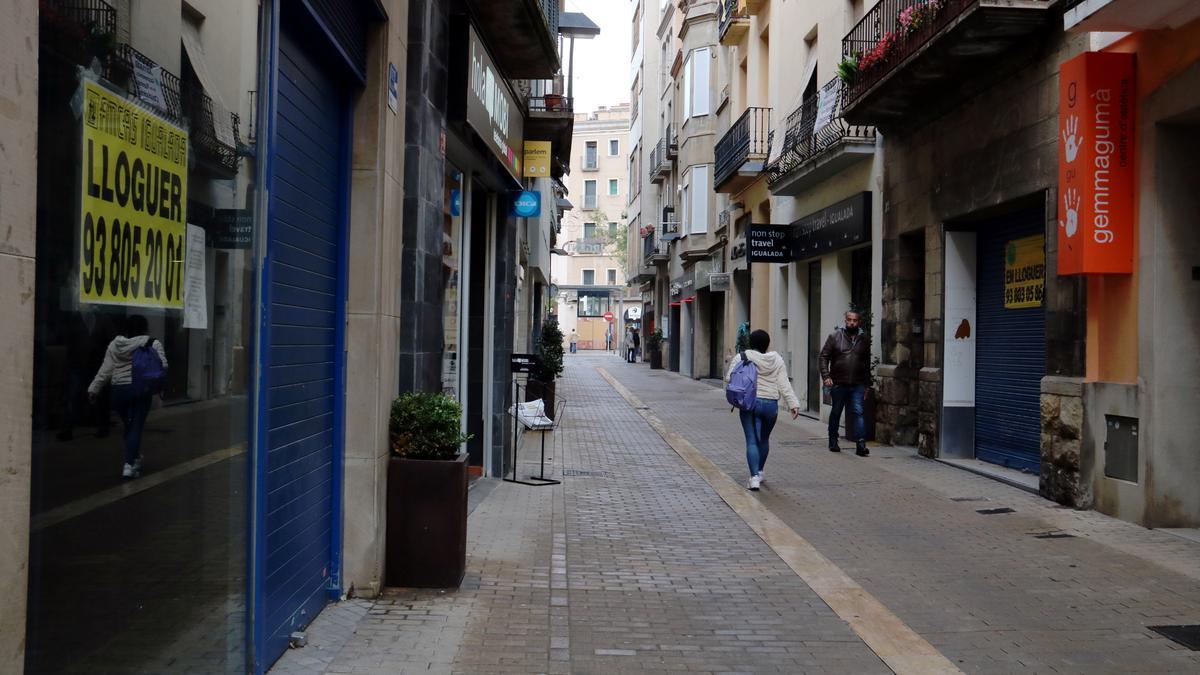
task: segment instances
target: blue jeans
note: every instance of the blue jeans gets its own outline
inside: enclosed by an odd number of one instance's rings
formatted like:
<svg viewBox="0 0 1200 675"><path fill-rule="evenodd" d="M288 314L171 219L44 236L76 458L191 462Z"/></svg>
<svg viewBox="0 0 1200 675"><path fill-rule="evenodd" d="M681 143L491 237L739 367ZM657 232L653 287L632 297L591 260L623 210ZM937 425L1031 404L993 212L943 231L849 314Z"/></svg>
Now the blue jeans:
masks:
<svg viewBox="0 0 1200 675"><path fill-rule="evenodd" d="M747 449L746 453L748 466L752 476L758 475L765 465L769 452L769 437L776 423L778 415L778 400L757 399L754 408L749 411L738 411L745 436Z"/></svg>
<svg viewBox="0 0 1200 675"><path fill-rule="evenodd" d="M139 396L135 395L132 385L113 385L112 390L113 405L122 422L124 442L124 462L131 465L142 455L140 449L144 427L151 407L152 396L148 395Z"/></svg>
<svg viewBox="0 0 1200 675"><path fill-rule="evenodd" d="M840 419L844 409L849 408L848 412L852 419L852 437L856 442L865 440L865 423L863 417L863 405L865 394L865 388L862 384L852 386L834 386L831 391L832 403L832 410L829 420L829 439L834 442L839 436Z"/></svg>

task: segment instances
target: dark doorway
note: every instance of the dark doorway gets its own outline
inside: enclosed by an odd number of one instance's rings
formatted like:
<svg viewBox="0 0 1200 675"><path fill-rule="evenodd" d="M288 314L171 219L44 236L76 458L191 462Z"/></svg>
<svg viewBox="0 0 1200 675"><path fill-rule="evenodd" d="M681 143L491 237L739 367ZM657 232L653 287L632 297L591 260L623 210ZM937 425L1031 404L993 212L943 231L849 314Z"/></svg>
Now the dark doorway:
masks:
<svg viewBox="0 0 1200 675"><path fill-rule="evenodd" d="M680 366L681 330L681 307L677 304L672 304L670 312L669 369L674 372L679 372Z"/></svg>
<svg viewBox="0 0 1200 675"><path fill-rule="evenodd" d="M709 329L710 362L709 377L716 379L724 377L724 346L723 341L724 333L725 303L725 294L720 292L708 292L710 298Z"/></svg>
<svg viewBox="0 0 1200 675"><path fill-rule="evenodd" d="M823 338L821 326L821 261L810 262L808 266L808 379L808 411L819 414L821 401L821 380L819 366L819 355L822 345Z"/></svg>

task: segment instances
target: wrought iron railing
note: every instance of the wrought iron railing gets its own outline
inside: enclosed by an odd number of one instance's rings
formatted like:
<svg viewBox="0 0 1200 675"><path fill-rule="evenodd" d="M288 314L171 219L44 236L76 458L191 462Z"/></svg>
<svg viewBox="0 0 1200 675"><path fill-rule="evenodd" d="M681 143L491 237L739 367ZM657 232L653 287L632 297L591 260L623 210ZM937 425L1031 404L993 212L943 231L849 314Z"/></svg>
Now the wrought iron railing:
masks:
<svg viewBox="0 0 1200 675"><path fill-rule="evenodd" d="M749 18L749 12L743 0L720 0L721 4L719 12L719 39L723 39L730 24L736 20Z"/></svg>
<svg viewBox="0 0 1200 675"><path fill-rule="evenodd" d="M548 94L541 96L530 96L528 100L528 110L531 112L558 112L570 114L573 113L573 98L558 94Z"/></svg>
<svg viewBox="0 0 1200 675"><path fill-rule="evenodd" d="M182 122L184 115L182 104L181 80L177 75L159 67L157 63L128 44L119 44L104 68L104 77L117 85L127 88L131 94L151 107L155 108L176 123ZM153 93L142 89L142 85L134 74L137 67L148 69L159 68L159 79L161 86L164 107L158 106Z"/></svg>
<svg viewBox="0 0 1200 675"><path fill-rule="evenodd" d="M643 265L647 267L655 265L655 263L665 261L669 255L668 251L669 243L660 239L653 234L643 239Z"/></svg>
<svg viewBox="0 0 1200 675"><path fill-rule="evenodd" d="M39 6L39 46L62 56L75 63L87 65L93 57L101 58L102 64L107 58L106 50L116 46L116 10L104 0L42 0ZM112 40L108 46L103 44L105 39Z"/></svg>
<svg viewBox="0 0 1200 675"><path fill-rule="evenodd" d="M678 152L678 140L675 128L673 124L668 124L665 131L666 145L666 155L667 159L676 159Z"/></svg>
<svg viewBox="0 0 1200 675"><path fill-rule="evenodd" d="M771 108L752 107L747 109L716 144L714 152L716 165L713 185L720 185L731 175L747 162L757 159L765 159L769 150Z"/></svg>
<svg viewBox="0 0 1200 675"><path fill-rule="evenodd" d="M883 79L901 63L916 52L978 0L880 0L842 40L842 58L856 62L857 66L849 80L846 95L846 104L851 104Z"/></svg>
<svg viewBox="0 0 1200 675"><path fill-rule="evenodd" d="M183 89L183 98L184 108L190 124L189 137L197 158L227 174L236 174L238 168L237 147L238 140L239 115L230 111L221 111L231 117L228 121L232 131L233 145L223 141L217 133L217 122L214 103L197 79L189 77Z"/></svg>
<svg viewBox="0 0 1200 675"><path fill-rule="evenodd" d="M668 151L668 140L664 138L658 141L651 151L649 166L649 174L653 182L657 182L669 174L671 167L671 160Z"/></svg>
<svg viewBox="0 0 1200 675"><path fill-rule="evenodd" d="M835 78L823 86L821 90L804 99L798 109L789 114L786 125L786 131L780 155L768 166L768 185L775 185L792 171L820 155L832 146L844 140L854 140L869 141L875 139L876 131L873 126L849 125L841 115L845 89L840 79ZM828 109L822 109L822 99Z"/></svg>

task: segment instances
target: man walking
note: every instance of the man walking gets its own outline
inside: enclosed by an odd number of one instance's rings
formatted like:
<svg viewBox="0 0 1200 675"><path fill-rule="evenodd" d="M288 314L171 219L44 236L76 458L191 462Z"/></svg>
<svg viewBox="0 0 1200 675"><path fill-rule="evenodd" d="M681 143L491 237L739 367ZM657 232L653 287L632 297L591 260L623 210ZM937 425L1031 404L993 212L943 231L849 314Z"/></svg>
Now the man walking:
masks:
<svg viewBox="0 0 1200 675"><path fill-rule="evenodd" d="M863 403L867 386L870 381L870 339L860 330L860 315L853 310L845 313L845 327L837 329L829 335L820 353L819 364L824 386L831 388L832 410L829 420L829 451L840 452L838 440L841 415L848 405L852 423L852 436L856 442L856 454L862 458L870 455L865 442L865 424L863 418Z"/></svg>

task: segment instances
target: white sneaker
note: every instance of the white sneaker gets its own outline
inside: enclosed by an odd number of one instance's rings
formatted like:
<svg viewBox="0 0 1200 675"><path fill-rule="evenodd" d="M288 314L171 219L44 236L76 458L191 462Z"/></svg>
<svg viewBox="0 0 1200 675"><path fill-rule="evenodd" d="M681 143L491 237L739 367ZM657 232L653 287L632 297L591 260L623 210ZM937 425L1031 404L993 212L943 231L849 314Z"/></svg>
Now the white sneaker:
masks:
<svg viewBox="0 0 1200 675"><path fill-rule="evenodd" d="M759 475L755 475L750 478L749 483L749 490L753 491L757 491L760 489L761 479Z"/></svg>
<svg viewBox="0 0 1200 675"><path fill-rule="evenodd" d="M127 463L123 465L122 478L134 478L138 477L138 472L136 468L132 465Z"/></svg>
<svg viewBox="0 0 1200 675"><path fill-rule="evenodd" d="M143 468L143 458L140 456L136 458L136 459L133 465L132 465L135 476L140 476Z"/></svg>
<svg viewBox="0 0 1200 675"><path fill-rule="evenodd" d="M760 469L760 473L758 475L760 485L764 483L765 483L765 469ZM139 467L140 469L140 464Z"/></svg>

